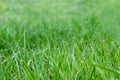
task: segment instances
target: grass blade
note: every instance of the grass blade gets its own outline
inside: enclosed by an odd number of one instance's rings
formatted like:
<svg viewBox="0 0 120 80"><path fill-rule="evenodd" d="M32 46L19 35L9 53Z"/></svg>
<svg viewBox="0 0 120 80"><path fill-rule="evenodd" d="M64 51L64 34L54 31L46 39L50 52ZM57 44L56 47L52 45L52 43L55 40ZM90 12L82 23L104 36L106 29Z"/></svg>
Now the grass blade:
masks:
<svg viewBox="0 0 120 80"><path fill-rule="evenodd" d="M113 69L99 65L95 64L93 64L94 66L99 68L113 73L120 76L120 72L117 71Z"/></svg>

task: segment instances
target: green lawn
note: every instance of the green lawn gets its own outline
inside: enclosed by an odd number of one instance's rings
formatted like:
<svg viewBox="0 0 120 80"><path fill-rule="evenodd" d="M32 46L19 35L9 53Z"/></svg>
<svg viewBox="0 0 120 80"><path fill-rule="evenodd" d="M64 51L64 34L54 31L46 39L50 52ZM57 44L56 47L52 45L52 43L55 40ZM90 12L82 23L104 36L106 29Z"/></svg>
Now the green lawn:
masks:
<svg viewBox="0 0 120 80"><path fill-rule="evenodd" d="M120 78L120 20L120 0L0 0L0 80L119 80Z"/></svg>

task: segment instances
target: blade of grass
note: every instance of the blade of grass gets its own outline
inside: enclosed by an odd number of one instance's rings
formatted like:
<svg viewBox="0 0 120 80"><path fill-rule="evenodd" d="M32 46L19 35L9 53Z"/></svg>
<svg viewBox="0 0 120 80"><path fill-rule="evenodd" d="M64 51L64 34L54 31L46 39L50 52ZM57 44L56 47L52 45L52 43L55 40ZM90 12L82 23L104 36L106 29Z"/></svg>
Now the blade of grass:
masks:
<svg viewBox="0 0 120 80"><path fill-rule="evenodd" d="M120 76L120 72L117 71L108 67L100 66L102 65L93 64L93 66L97 67L104 70L108 71L117 75Z"/></svg>

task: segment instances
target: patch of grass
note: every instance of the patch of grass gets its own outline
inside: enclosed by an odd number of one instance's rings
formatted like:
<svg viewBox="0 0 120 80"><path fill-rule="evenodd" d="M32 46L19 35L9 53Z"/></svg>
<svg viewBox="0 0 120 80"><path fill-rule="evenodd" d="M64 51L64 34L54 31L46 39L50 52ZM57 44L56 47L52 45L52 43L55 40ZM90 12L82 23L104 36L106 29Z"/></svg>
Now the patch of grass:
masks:
<svg viewBox="0 0 120 80"><path fill-rule="evenodd" d="M119 9L120 5L119 0L115 0L97 1L93 0L89 1L85 0L50 0L52 1L46 0L26 0L22 1L18 0L1 0L0 3L0 80L58 80L109 80L120 79L120 45L119 40L120 42L119 32L120 28L119 27Z"/></svg>

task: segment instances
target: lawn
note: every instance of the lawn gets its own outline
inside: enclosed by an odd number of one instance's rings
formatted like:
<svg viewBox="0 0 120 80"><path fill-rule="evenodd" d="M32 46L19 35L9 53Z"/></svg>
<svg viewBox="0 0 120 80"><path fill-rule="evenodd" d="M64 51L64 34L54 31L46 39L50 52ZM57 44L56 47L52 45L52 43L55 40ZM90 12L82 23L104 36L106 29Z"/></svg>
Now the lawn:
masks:
<svg viewBox="0 0 120 80"><path fill-rule="evenodd" d="M119 80L120 78L120 33L119 35L120 27L120 4L119 0L61 0L0 0L0 80Z"/></svg>

